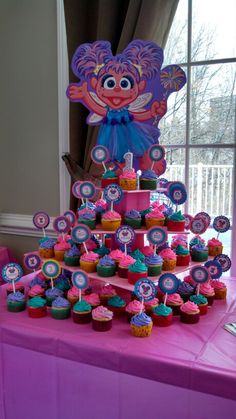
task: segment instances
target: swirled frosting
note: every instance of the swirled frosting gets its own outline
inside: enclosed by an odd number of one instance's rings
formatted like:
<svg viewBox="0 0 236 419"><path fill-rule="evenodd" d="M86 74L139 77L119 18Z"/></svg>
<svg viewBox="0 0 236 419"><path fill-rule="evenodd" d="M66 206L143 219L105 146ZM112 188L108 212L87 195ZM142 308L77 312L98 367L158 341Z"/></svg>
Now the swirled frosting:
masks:
<svg viewBox="0 0 236 419"><path fill-rule="evenodd" d="M137 300L132 300L134 301L129 302L125 309L125 311L132 314L133 313L139 313L141 310L144 311L144 307L142 303L141 302Z"/></svg>
<svg viewBox="0 0 236 419"><path fill-rule="evenodd" d="M176 254L176 255L183 256L189 255L189 250L185 247L179 244L178 244L175 250Z"/></svg>
<svg viewBox="0 0 236 419"><path fill-rule="evenodd" d="M207 298L204 296L200 294L198 295L194 295L190 296L190 301L191 301L196 304L198 305L207 304L208 302Z"/></svg>
<svg viewBox="0 0 236 419"><path fill-rule="evenodd" d="M184 282L185 282L195 287L196 286L196 282L194 281L190 275L186 275L188 276L184 277Z"/></svg>
<svg viewBox="0 0 236 419"><path fill-rule="evenodd" d="M99 294L102 296L111 296L116 295L116 292L114 288L110 285L105 285L107 286L104 286L100 289Z"/></svg>
<svg viewBox="0 0 236 419"><path fill-rule="evenodd" d="M51 288L47 289L45 293L46 297L52 298L55 297L55 298L59 296L63 296L63 291L60 289L53 287L55 288Z"/></svg>
<svg viewBox="0 0 236 419"><path fill-rule="evenodd" d="M105 307L104 306L100 306L92 310L92 318L95 320L103 321L101 320L107 321L111 320L113 316L113 312L109 310Z"/></svg>
<svg viewBox="0 0 236 419"><path fill-rule="evenodd" d="M121 250L117 249L116 250L112 250L109 255L111 258L118 262L120 262L125 255Z"/></svg>
<svg viewBox="0 0 236 419"><path fill-rule="evenodd" d="M109 254L110 252L110 250L104 245L103 244L100 248L94 249L94 252L98 254L100 256L104 256Z"/></svg>
<svg viewBox="0 0 236 419"><path fill-rule="evenodd" d="M81 221L79 220L85 220L83 221L89 220L87 221L91 220L95 220L95 213L93 213L86 211L88 212L84 212L82 215L80 212L79 217L78 223L79 222Z"/></svg>
<svg viewBox="0 0 236 419"><path fill-rule="evenodd" d="M99 209L106 210L108 205L106 201L104 199L100 199L95 202L96 209Z"/></svg>
<svg viewBox="0 0 236 419"><path fill-rule="evenodd" d="M207 283L200 284L199 290L201 294L208 296L213 296L214 294L214 288L209 284L211 283L205 282Z"/></svg>
<svg viewBox="0 0 236 419"><path fill-rule="evenodd" d="M190 241L190 246L194 246L194 245L202 243L203 244L205 244L205 240L198 235L194 236Z"/></svg>
<svg viewBox="0 0 236 419"><path fill-rule="evenodd" d="M185 217L182 215L181 211L179 211L177 212L172 214L169 218L170 220L175 221L185 221Z"/></svg>
<svg viewBox="0 0 236 419"><path fill-rule="evenodd" d="M75 257L80 256L80 252L76 245L73 245L70 249L65 252L65 256L68 257Z"/></svg>
<svg viewBox="0 0 236 419"><path fill-rule="evenodd" d="M70 308L70 304L68 300L64 298L59 296L59 297L56 298L52 303L52 308Z"/></svg>
<svg viewBox="0 0 236 419"><path fill-rule="evenodd" d="M126 303L125 302L120 296L116 295L108 299L107 305L108 304L110 306L119 308L124 307Z"/></svg>
<svg viewBox="0 0 236 419"><path fill-rule="evenodd" d="M164 249L160 252L159 253L160 256L164 259L176 260L176 254L169 248L165 248L167 249Z"/></svg>
<svg viewBox="0 0 236 419"><path fill-rule="evenodd" d="M160 211L159 208L154 208L152 212L146 214L145 217L147 219L154 219L152 218L159 219L163 219L165 218L163 214L164 213Z"/></svg>
<svg viewBox="0 0 236 419"><path fill-rule="evenodd" d="M37 296L36 297L32 297L34 298L28 300L27 305L28 307L35 308L41 308L45 306L46 304L46 300L44 298Z"/></svg>
<svg viewBox="0 0 236 419"><path fill-rule="evenodd" d="M44 290L45 292L44 288L39 285L34 285L29 291L28 295L31 296L35 296L44 294Z"/></svg>
<svg viewBox="0 0 236 419"><path fill-rule="evenodd" d="M25 300L25 298L24 294L18 291L14 292L16 293L10 293L7 297L7 302L20 302Z"/></svg>
<svg viewBox="0 0 236 419"><path fill-rule="evenodd" d="M106 255L100 259L98 263L99 266L114 266L115 264L115 262L110 256Z"/></svg>
<svg viewBox="0 0 236 419"><path fill-rule="evenodd" d="M91 305L84 300L80 300L82 301L77 301L73 307L73 311L76 312L81 313L90 312L92 308Z"/></svg>
<svg viewBox="0 0 236 419"><path fill-rule="evenodd" d="M59 281L55 281L55 288L57 288L63 291L68 291L70 288L70 284L68 280L69 279L62 279Z"/></svg>
<svg viewBox="0 0 236 419"><path fill-rule="evenodd" d="M121 217L119 213L115 211L109 211L105 212L102 216L102 219L105 220L112 221L117 220L121 220Z"/></svg>
<svg viewBox="0 0 236 419"><path fill-rule="evenodd" d="M24 289L24 287L21 282L16 282L15 285L15 290L18 291L16 290L21 290L23 287ZM11 284L10 282L7 286L7 288L6 288L8 292L12 292L13 290L12 282Z"/></svg>
<svg viewBox="0 0 236 419"><path fill-rule="evenodd" d="M95 262L99 259L99 255L92 251L87 252L89 253L85 253L82 255L80 260L82 261L89 262Z"/></svg>
<svg viewBox="0 0 236 419"><path fill-rule="evenodd" d="M155 208L153 209L157 208L162 212L166 209L165 205L162 203L158 201L153 201L155 202L152 202L151 206L153 207L151 208Z"/></svg>
<svg viewBox="0 0 236 419"><path fill-rule="evenodd" d="M145 256L145 257L153 255L154 252L153 247L149 246L144 246L140 248L141 253Z"/></svg>
<svg viewBox="0 0 236 419"><path fill-rule="evenodd" d="M134 315L131 319L131 325L137 326L140 327L149 325L152 321L151 317L150 317L144 313Z"/></svg>
<svg viewBox="0 0 236 419"><path fill-rule="evenodd" d="M200 244L197 244L193 246L192 247L192 252L208 252L208 250L207 246L206 246L202 243L198 243Z"/></svg>
<svg viewBox="0 0 236 419"><path fill-rule="evenodd" d="M159 303L159 302L158 298L152 298L154 299L145 302L144 305L146 307L154 307L158 305Z"/></svg>
<svg viewBox="0 0 236 419"><path fill-rule="evenodd" d="M90 239L85 242L86 244L86 246L89 251L93 251L97 249L97 243L92 239Z"/></svg>
<svg viewBox="0 0 236 419"><path fill-rule="evenodd" d="M178 292L181 293L191 293L195 290L194 289L189 283L182 281L184 282L181 282L178 288Z"/></svg>
<svg viewBox="0 0 236 419"><path fill-rule="evenodd" d="M208 240L208 246L222 246L222 242L215 238L211 238L213 239Z"/></svg>
<svg viewBox="0 0 236 419"><path fill-rule="evenodd" d="M95 209L87 208L89 207L84 207L83 209L79 209L77 212L77 214L79 218L79 219L85 214L90 214L94 216L95 218Z"/></svg>
<svg viewBox="0 0 236 419"><path fill-rule="evenodd" d="M120 176L119 178L122 179L136 179L136 173L132 170L126 170L128 171L123 171L123 172Z"/></svg>
<svg viewBox="0 0 236 419"><path fill-rule="evenodd" d="M54 239L52 239L48 238L48 239L43 241L43 242L40 243L40 248L45 249L50 249L54 248L55 243L56 243Z"/></svg>
<svg viewBox="0 0 236 419"><path fill-rule="evenodd" d="M94 293L90 293L92 294L86 295L82 298L88 303L92 305L90 306L95 306L100 304L100 300L98 294Z"/></svg>
<svg viewBox="0 0 236 419"><path fill-rule="evenodd" d="M137 249L131 253L132 258L137 259L135 260L140 259L142 261L144 261L145 257L145 255L138 249Z"/></svg>
<svg viewBox="0 0 236 419"><path fill-rule="evenodd" d="M182 306L180 308L181 311L188 314L198 314L199 312L199 310L198 305L191 301L187 301L186 303L182 304Z"/></svg>
<svg viewBox="0 0 236 419"><path fill-rule="evenodd" d="M171 308L167 306L162 303L153 309L153 313L160 316L167 316L171 314L172 313L172 309Z"/></svg>
<svg viewBox="0 0 236 419"><path fill-rule="evenodd" d="M143 170L141 175L140 178L141 179L156 180L157 180L157 176L155 172L153 170L149 169L150 170Z"/></svg>
<svg viewBox="0 0 236 419"><path fill-rule="evenodd" d="M147 256L145 259L145 263L147 266L154 265L161 265L163 264L163 260L161 256L154 254L155 255Z"/></svg>
<svg viewBox="0 0 236 419"><path fill-rule="evenodd" d="M30 289L31 288L35 285L39 285L44 288L48 287L47 286L46 282L37 276L34 278L33 278L29 284Z"/></svg>
<svg viewBox="0 0 236 419"><path fill-rule="evenodd" d="M174 293L172 294L168 294L167 296L167 300L166 301L168 305L168 303L171 304L183 304L183 301L181 297L178 293Z"/></svg>
<svg viewBox="0 0 236 419"><path fill-rule="evenodd" d="M118 177L116 173L113 171L109 169L102 175L102 178L107 179L112 179L110 178L116 179Z"/></svg>
<svg viewBox="0 0 236 419"><path fill-rule="evenodd" d="M95 210L95 204L92 202L88 201L86 204L82 204L77 211L78 212L84 209L86 210L89 209L93 211Z"/></svg>
<svg viewBox="0 0 236 419"><path fill-rule="evenodd" d="M138 259L139 260L136 260L133 264L129 266L128 270L131 272L147 273L145 272L147 272L147 268L145 264Z"/></svg>
<svg viewBox="0 0 236 419"><path fill-rule="evenodd" d="M131 264L135 263L135 259L129 255L124 256L122 259L121 259L119 263L119 267L124 268L128 268Z"/></svg>
<svg viewBox="0 0 236 419"><path fill-rule="evenodd" d="M145 217L146 215L147 214L151 212L152 212L153 208L151 207L149 207L143 210L140 210L141 217Z"/></svg>
<svg viewBox="0 0 236 419"><path fill-rule="evenodd" d="M55 244L54 249L54 250L59 251L65 251L71 248L71 245L65 241L60 241L59 243Z"/></svg>
<svg viewBox="0 0 236 419"><path fill-rule="evenodd" d="M70 288L67 295L69 296L67 297L74 297L79 298L80 294L80 293L79 289L74 286L71 287L73 288Z"/></svg>
<svg viewBox="0 0 236 419"><path fill-rule="evenodd" d="M211 280L210 284L213 289L222 289L226 288L226 287L225 283L222 282L218 280Z"/></svg>
<svg viewBox="0 0 236 419"><path fill-rule="evenodd" d="M126 212L125 215L126 218L135 219L141 219L141 215L139 211L133 209L131 210Z"/></svg>

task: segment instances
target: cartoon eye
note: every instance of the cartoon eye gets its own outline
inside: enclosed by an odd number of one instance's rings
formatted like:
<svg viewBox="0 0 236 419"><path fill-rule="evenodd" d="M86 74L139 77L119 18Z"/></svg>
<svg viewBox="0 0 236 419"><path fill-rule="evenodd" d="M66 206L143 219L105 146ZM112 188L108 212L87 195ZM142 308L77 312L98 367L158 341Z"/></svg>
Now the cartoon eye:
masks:
<svg viewBox="0 0 236 419"><path fill-rule="evenodd" d="M119 85L120 83L120 87L124 90L128 90L132 88L134 83L133 84L133 79L130 77L122 77L122 80L121 78Z"/></svg>
<svg viewBox="0 0 236 419"><path fill-rule="evenodd" d="M103 87L106 89L113 89L116 85L116 81L114 77L111 76L107 78L106 79L104 82Z"/></svg>

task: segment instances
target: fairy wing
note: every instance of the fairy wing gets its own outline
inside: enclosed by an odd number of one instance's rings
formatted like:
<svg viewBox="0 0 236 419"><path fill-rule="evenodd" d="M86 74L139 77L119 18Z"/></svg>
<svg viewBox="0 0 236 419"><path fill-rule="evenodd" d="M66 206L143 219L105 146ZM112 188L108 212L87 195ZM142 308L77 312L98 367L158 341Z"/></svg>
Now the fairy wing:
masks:
<svg viewBox="0 0 236 419"><path fill-rule="evenodd" d="M103 120L103 116L99 115L95 113L91 113L88 117L87 119L87 123L92 124L96 124L102 121ZM106 104L100 100L95 92L90 91L89 94L96 103L105 108L106 106Z"/></svg>
<svg viewBox="0 0 236 419"><path fill-rule="evenodd" d="M95 92L90 91L89 93L92 98L96 103L105 108L106 106L106 104L100 99L99 98Z"/></svg>
<svg viewBox="0 0 236 419"><path fill-rule="evenodd" d="M136 112L142 112L146 110L143 107L148 104L151 100L153 96L154 95L150 92L147 92L137 97L136 100L129 105L129 111Z"/></svg>

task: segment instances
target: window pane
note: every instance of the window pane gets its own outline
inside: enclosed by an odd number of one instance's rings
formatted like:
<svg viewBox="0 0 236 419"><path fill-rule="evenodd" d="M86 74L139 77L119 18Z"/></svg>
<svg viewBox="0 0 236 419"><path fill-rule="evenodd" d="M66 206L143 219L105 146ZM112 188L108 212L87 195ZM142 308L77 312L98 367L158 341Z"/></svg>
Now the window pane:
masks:
<svg viewBox="0 0 236 419"><path fill-rule="evenodd" d="M188 0L180 0L178 5L174 19L171 28L164 51L164 65L173 64L183 63L187 61L187 16Z"/></svg>
<svg viewBox="0 0 236 419"><path fill-rule="evenodd" d="M161 120L159 126L161 133L160 140L160 144L166 145L171 144L185 144L186 140L186 84L180 91L175 93L171 94L168 100L168 111L165 116Z"/></svg>
<svg viewBox="0 0 236 419"><path fill-rule="evenodd" d="M235 0L226 0L226 2L211 0L193 0L193 10L192 33L192 59L193 61L235 57L236 53L235 47L236 31L236 27L235 23L236 17L236 4Z"/></svg>
<svg viewBox="0 0 236 419"><path fill-rule="evenodd" d="M235 76L236 64L220 64L222 65L197 66L192 68L191 93L190 135L190 142L193 144L213 144L234 143L235 97L236 92L235 87Z"/></svg>
<svg viewBox="0 0 236 419"><path fill-rule="evenodd" d="M189 214L194 215L199 212L202 211L206 212L213 218L219 215L226 215L232 222L233 189L233 157L234 153L232 149L203 148L199 149L190 149L190 155L189 178L189 198L188 202L189 206Z"/></svg>

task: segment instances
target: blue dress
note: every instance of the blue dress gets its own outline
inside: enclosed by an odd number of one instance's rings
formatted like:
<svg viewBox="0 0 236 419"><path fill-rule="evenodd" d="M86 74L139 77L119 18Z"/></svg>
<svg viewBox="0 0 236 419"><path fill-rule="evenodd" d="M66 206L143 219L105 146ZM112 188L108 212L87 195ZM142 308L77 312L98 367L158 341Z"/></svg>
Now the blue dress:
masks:
<svg viewBox="0 0 236 419"><path fill-rule="evenodd" d="M102 145L108 148L112 160L116 160L120 162L124 161L123 157L125 153L129 151L133 153L134 157L141 158L146 150L153 144L157 144L160 133L159 129L147 123L143 122L135 121L132 114L130 114L127 107L118 110L108 109L107 115L103 120L99 130L97 142L98 145Z"/></svg>

